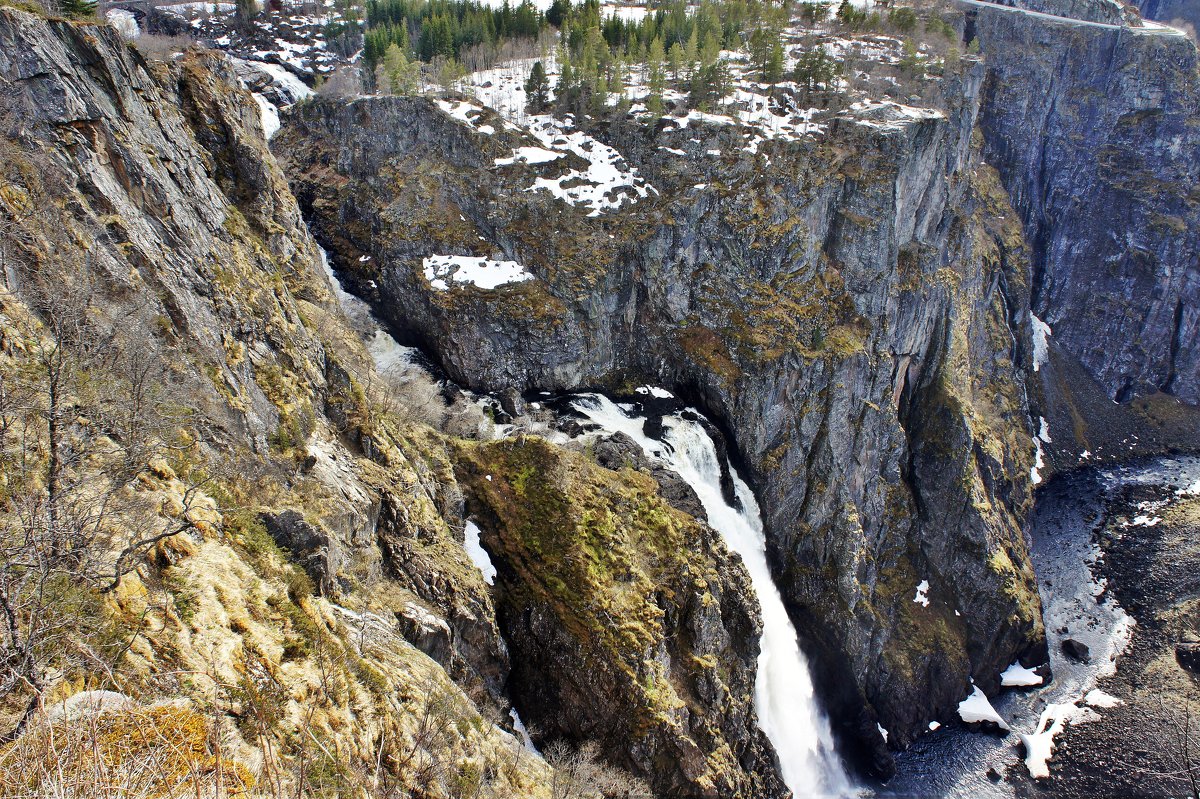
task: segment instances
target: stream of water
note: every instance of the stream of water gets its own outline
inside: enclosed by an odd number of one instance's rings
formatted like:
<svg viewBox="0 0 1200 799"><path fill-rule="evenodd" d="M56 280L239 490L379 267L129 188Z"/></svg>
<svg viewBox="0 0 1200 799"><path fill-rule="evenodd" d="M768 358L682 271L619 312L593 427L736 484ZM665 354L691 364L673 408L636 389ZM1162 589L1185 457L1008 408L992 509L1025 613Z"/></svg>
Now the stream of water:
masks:
<svg viewBox="0 0 1200 799"><path fill-rule="evenodd" d="M897 774L889 783L864 789L853 784L835 753L829 722L820 709L808 667L767 562L761 516L753 493L728 463L737 499L731 504L721 490L721 466L715 445L695 411L680 411L664 416L662 440L648 438L636 405L617 404L602 395L586 394L569 398L572 409L608 433L625 433L649 456L658 459L690 485L702 503L711 525L744 561L762 612L763 624L754 700L761 727L779 755L783 780L797 797L873 795L881 797L934 796L956 799L1009 799L1016 795L1013 784L986 776L990 768L1000 773L1021 760L1020 735L1034 732L1045 715L1057 706L1084 705L1084 697L1104 675L1111 674L1131 634L1132 622L1091 571L1099 551L1093 535L1105 521L1105 499L1124 484L1158 485L1177 492L1200 493L1200 457L1164 458L1103 471L1083 471L1060 478L1040 490L1030 525L1033 558L1043 605L1054 679L1034 691L1007 690L993 700L993 706L1014 730L1006 737L977 733L951 723L920 738L908 751L896 755ZM321 263L345 312L364 336L380 374L420 369L415 349L399 345L374 317L365 303L343 289L322 250ZM1065 658L1060 643L1068 636L1086 644L1093 656L1087 664ZM486 576L492 565L475 536L470 555Z"/></svg>
<svg viewBox="0 0 1200 799"><path fill-rule="evenodd" d="M1125 484L1162 485L1165 492L1200 493L1200 457L1163 458L1102 471L1084 471L1060 477L1040 490L1030 524L1033 561L1041 594L1053 677L1050 683L1034 691L1004 690L992 703L1014 732L1005 737L967 731L952 724L920 738L909 750L896 756L897 774L887 785L876 787L877 796L935 796L956 799L1010 799L1018 794L1011 782L986 776L990 768L1001 774L1024 758L1018 736L1034 732L1044 714L1054 706L1074 705L1086 709L1079 720L1091 723L1104 716L1104 707L1088 707L1085 698L1100 678L1113 672L1132 631L1133 622L1091 570L1100 553L1093 534L1106 523L1106 499ZM1091 655L1088 663L1079 663L1064 656L1061 643L1069 637L1088 645Z"/></svg>
<svg viewBox="0 0 1200 799"><path fill-rule="evenodd" d="M742 557L762 612L763 624L756 678L755 705L761 727L779 755L783 780L797 797L853 795L854 790L835 752L829 723L818 706L808 665L798 645L797 635L770 572L765 551L765 540L759 507L749 487L730 466L737 499L736 505L727 501L721 489L721 467L714 444L704 426L678 412L663 418L664 433L661 442L643 434L644 417L637 416L633 406L617 405L605 397L593 394L574 397L572 406L605 431L626 433L650 456L662 461L694 489L704 508L711 526L720 533L726 545Z"/></svg>

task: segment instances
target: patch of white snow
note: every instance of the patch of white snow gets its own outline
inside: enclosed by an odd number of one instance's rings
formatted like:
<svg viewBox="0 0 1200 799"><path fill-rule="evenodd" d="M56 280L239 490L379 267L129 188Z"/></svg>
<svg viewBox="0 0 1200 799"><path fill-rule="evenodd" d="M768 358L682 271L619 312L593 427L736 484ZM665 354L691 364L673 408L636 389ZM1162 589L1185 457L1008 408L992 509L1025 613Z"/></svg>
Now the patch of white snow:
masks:
<svg viewBox="0 0 1200 799"><path fill-rule="evenodd" d="M918 585L916 589L916 593L913 601L925 607L929 607L929 602L927 594L930 587L928 580L922 580Z"/></svg>
<svg viewBox="0 0 1200 799"><path fill-rule="evenodd" d="M986 696L978 686L972 686L972 693L958 705L958 711L960 718L967 723L974 723L989 722L995 724L1004 730L1009 730L1008 725L992 706Z"/></svg>
<svg viewBox="0 0 1200 799"><path fill-rule="evenodd" d="M425 278L433 288L444 291L449 289L448 279L458 283L467 283L482 289L494 289L500 286L532 280L534 276L527 272L521 264L513 261L497 261L478 257L462 256L434 255L423 259L423 270Z"/></svg>
<svg viewBox="0 0 1200 799"><path fill-rule="evenodd" d="M1098 688L1092 690L1085 695L1084 702L1088 705L1094 707L1107 709L1116 707L1124 703L1122 700L1107 693Z"/></svg>
<svg viewBox="0 0 1200 799"><path fill-rule="evenodd" d="M488 553L482 546L479 527L472 521L468 519L465 524L464 535L464 547L473 562L482 574L484 581L489 585L493 585L497 572Z"/></svg>
<svg viewBox="0 0 1200 799"><path fill-rule="evenodd" d="M1031 312L1030 316L1032 328L1033 348L1033 368L1035 372L1040 370L1041 366L1045 364L1048 356L1048 338L1052 333L1052 328Z"/></svg>
<svg viewBox="0 0 1200 799"><path fill-rule="evenodd" d="M1034 671L1023 666L1017 661L1010 665L1006 670L1001 673L1001 685L1008 687L1025 687L1041 685L1043 681L1043 677Z"/></svg>

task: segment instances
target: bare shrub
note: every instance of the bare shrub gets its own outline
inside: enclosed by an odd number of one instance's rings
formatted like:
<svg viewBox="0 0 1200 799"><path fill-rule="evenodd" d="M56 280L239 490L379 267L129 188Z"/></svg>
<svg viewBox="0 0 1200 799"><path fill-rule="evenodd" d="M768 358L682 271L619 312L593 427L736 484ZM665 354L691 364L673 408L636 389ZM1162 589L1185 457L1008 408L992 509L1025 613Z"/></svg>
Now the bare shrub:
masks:
<svg viewBox="0 0 1200 799"><path fill-rule="evenodd" d="M188 36L172 36L144 33L132 42L145 59L153 61L170 61L196 43Z"/></svg>
<svg viewBox="0 0 1200 799"><path fill-rule="evenodd" d="M218 736L211 735L208 721L197 712L185 707L161 705L114 712L90 712L82 718L55 720L40 719L25 735L0 751L0 790L4 796L46 797L56 799L91 799L102 796L118 796L128 799L159 797L232 795L254 787L255 779L245 768L223 759Z"/></svg>
<svg viewBox="0 0 1200 799"><path fill-rule="evenodd" d="M549 745L543 752L545 760L554 770L552 789L552 799L652 799L653 794L646 783L623 770L607 764L600 759L598 746L593 742L588 742L575 750L561 740Z"/></svg>
<svg viewBox="0 0 1200 799"><path fill-rule="evenodd" d="M324 80L317 89L318 96L328 98L346 98L355 97L363 92L363 82L360 70L356 67L346 65L340 67Z"/></svg>

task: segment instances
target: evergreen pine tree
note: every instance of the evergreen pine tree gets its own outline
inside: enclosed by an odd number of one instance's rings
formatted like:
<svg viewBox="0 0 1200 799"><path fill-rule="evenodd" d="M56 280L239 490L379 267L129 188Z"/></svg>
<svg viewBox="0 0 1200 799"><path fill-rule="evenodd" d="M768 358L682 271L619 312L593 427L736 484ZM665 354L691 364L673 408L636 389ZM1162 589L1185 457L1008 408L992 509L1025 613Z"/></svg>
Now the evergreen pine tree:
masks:
<svg viewBox="0 0 1200 799"><path fill-rule="evenodd" d="M525 86L527 98L527 111L536 114L544 113L549 103L549 84L543 64L540 60L534 63Z"/></svg>
<svg viewBox="0 0 1200 799"><path fill-rule="evenodd" d="M96 0L61 0L59 5L64 16L77 19L88 19L94 17L97 11L97 4Z"/></svg>
<svg viewBox="0 0 1200 799"><path fill-rule="evenodd" d="M562 44L559 51L560 76L556 91L556 102L560 107L574 96L576 76L574 67L570 59L569 52L566 46Z"/></svg>
<svg viewBox="0 0 1200 799"><path fill-rule="evenodd" d="M782 44L778 36L776 36L763 72L763 81L769 84L775 84L782 80L784 71L784 52Z"/></svg>
<svg viewBox="0 0 1200 799"><path fill-rule="evenodd" d="M662 39L656 37L651 44L647 60L647 77L649 93L646 105L649 112L656 116L661 115L663 110L664 74L664 61L665 57Z"/></svg>
<svg viewBox="0 0 1200 799"><path fill-rule="evenodd" d="M749 55L751 64L761 74L763 80L766 81L765 75L771 54L772 39L778 39L767 29L762 26L752 31L749 37L748 44Z"/></svg>
<svg viewBox="0 0 1200 799"><path fill-rule="evenodd" d="M259 11L257 3L253 0L235 0L235 18L238 28L245 32L252 29L253 21L258 15ZM80 2L80 0L64 0L73 3Z"/></svg>
<svg viewBox="0 0 1200 799"><path fill-rule="evenodd" d="M387 48L383 60L382 69L391 93L399 95L411 95L415 93L418 87L419 73L419 65L411 61L403 49L394 42Z"/></svg>
<svg viewBox="0 0 1200 799"><path fill-rule="evenodd" d="M626 67L624 59L618 51L612 60L609 72L608 90L613 93L623 97L626 83Z"/></svg>
<svg viewBox="0 0 1200 799"><path fill-rule="evenodd" d="M673 81L677 83L680 81L684 66L685 54L683 47L676 41L669 49L667 55L667 69L670 73Z"/></svg>
<svg viewBox="0 0 1200 799"><path fill-rule="evenodd" d="M684 65L689 78L693 77L695 73L699 54L698 28L694 23L685 48L684 55Z"/></svg>
<svg viewBox="0 0 1200 799"><path fill-rule="evenodd" d="M721 47L720 41L714 32L710 31L705 38L703 47L701 51L700 60L701 68L707 68L713 66L720 59Z"/></svg>

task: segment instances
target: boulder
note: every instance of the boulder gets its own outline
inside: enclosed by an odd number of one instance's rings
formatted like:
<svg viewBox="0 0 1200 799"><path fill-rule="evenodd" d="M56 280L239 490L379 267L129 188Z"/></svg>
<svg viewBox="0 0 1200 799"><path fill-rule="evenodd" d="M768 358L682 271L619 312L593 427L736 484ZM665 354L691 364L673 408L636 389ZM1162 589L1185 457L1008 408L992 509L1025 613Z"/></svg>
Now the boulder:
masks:
<svg viewBox="0 0 1200 799"><path fill-rule="evenodd" d="M1090 650L1088 646L1077 640L1072 638L1067 638L1062 641L1061 646L1063 653L1070 659L1079 663L1086 663L1090 662Z"/></svg>
<svg viewBox="0 0 1200 799"><path fill-rule="evenodd" d="M1200 643L1194 643L1183 642L1176 644L1175 653L1177 661L1181 667L1194 673L1200 673Z"/></svg>

